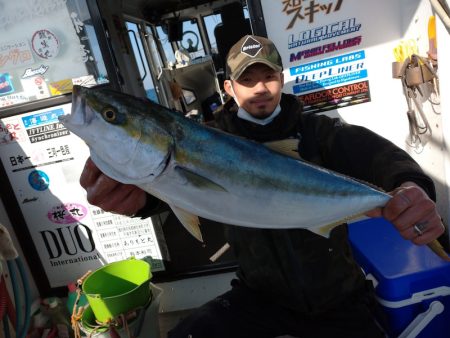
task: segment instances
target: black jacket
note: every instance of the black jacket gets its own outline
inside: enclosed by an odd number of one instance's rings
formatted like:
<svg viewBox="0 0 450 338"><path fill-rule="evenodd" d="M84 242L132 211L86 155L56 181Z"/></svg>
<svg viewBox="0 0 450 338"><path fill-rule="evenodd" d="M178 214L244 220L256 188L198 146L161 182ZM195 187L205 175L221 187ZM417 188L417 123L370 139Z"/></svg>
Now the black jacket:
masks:
<svg viewBox="0 0 450 338"><path fill-rule="evenodd" d="M239 267L238 275L245 284L265 296L302 312L313 313L333 308L350 297L357 297L359 292L363 292L365 283L360 269L353 259L347 236L347 226L340 226L333 231L329 240L304 229L280 230L254 229L239 227L229 227L228 232L230 242L235 251ZM435 195L433 182L426 176L416 162L405 152L387 140L362 127L344 124L340 120L321 115L302 115L301 105L295 96L283 94L280 104L281 112L270 124L263 126L238 118L236 104L231 100L217 112L215 118L218 127L222 130L260 142L296 137L300 138L299 153L303 159L342 173L374 184L389 191L406 181L414 181L426 190L433 199Z"/></svg>
<svg viewBox="0 0 450 338"><path fill-rule="evenodd" d="M353 258L347 236L347 225L341 225L333 230L328 239L303 229L276 230L247 228L232 226L227 227L227 236L238 262L238 276L244 284L264 297L297 311L310 314L318 313L339 308L340 303L360 299L366 296L365 278ZM405 152L387 140L365 128L342 123L339 119L333 119L323 115L302 114L301 104L294 95L282 94L281 104L281 113L270 123L263 126L241 119L237 117L237 107L233 100L229 101L215 113L216 127L230 133L260 142L264 142L289 138L299 138L299 153L303 159L336 171L372 183L388 192L406 181L412 181L418 184L434 199L435 193L433 182L423 172L416 162Z"/></svg>

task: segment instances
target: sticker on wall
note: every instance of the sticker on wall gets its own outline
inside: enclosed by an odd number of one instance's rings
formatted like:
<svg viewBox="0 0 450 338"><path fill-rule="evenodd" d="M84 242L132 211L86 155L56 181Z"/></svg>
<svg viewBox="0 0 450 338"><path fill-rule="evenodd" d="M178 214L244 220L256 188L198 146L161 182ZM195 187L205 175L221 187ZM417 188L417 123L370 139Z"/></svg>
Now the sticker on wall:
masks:
<svg viewBox="0 0 450 338"><path fill-rule="evenodd" d="M22 118L22 121L26 129L27 134L31 143L35 143L57 138L69 135L69 131L58 121L58 116L65 114L62 108L51 110L40 113L27 116Z"/></svg>
<svg viewBox="0 0 450 338"><path fill-rule="evenodd" d="M35 197L28 198L24 198L22 202L22 204L25 204L34 202L38 201L38 198L34 196Z"/></svg>
<svg viewBox="0 0 450 338"><path fill-rule="evenodd" d="M341 40L334 42L332 42L315 47L304 49L298 52L290 54L290 61L291 63L310 58L338 51L349 48L355 47L360 45L362 41L362 36L357 36L355 37Z"/></svg>
<svg viewBox="0 0 450 338"><path fill-rule="evenodd" d="M81 44L79 45L80 57L78 60L80 62L86 63L87 62L91 62L95 61L94 57L91 54L91 52L85 45Z"/></svg>
<svg viewBox="0 0 450 338"><path fill-rule="evenodd" d="M8 42L3 43L2 41L0 44L0 71L5 70L9 71L12 69L26 66L34 63L32 52L28 42L26 39L19 39L19 40Z"/></svg>
<svg viewBox="0 0 450 338"><path fill-rule="evenodd" d="M4 145L17 142L19 143L23 142L27 140L26 133L19 119L13 116L14 117L5 118L0 120L0 145ZM0 97L0 100L4 97Z"/></svg>
<svg viewBox="0 0 450 338"><path fill-rule="evenodd" d="M79 34L83 31L84 27L84 25L83 21L79 18L77 13L75 12L71 12L70 15L73 25L77 34Z"/></svg>
<svg viewBox="0 0 450 338"><path fill-rule="evenodd" d="M39 75L43 75L46 73L49 68L49 66L41 65L40 67L36 68L27 68L22 76L22 80L23 79Z"/></svg>
<svg viewBox="0 0 450 338"><path fill-rule="evenodd" d="M58 117L64 114L64 110L61 108L57 108L55 109L41 112L23 117L21 118L25 128L30 128L53 122L59 122Z"/></svg>
<svg viewBox="0 0 450 338"><path fill-rule="evenodd" d="M65 203L53 207L47 214L48 219L52 222L58 224L69 224L81 221L88 213L88 209L84 206L78 203Z"/></svg>
<svg viewBox="0 0 450 338"><path fill-rule="evenodd" d="M296 66L289 69L290 76L294 77L293 93L297 95L326 88L330 88L347 83L360 81L368 77L368 74L365 63L365 51L358 51L351 53L345 54L334 57Z"/></svg>
<svg viewBox="0 0 450 338"><path fill-rule="evenodd" d="M17 154L19 155L11 156L9 157L9 161L12 168L23 165L30 165L30 156L28 156L24 154ZM15 171L14 169L13 171Z"/></svg>
<svg viewBox="0 0 450 338"><path fill-rule="evenodd" d="M28 181L31 187L36 190L39 191L44 191L48 189L50 182L48 175L43 171L39 170L34 170L29 174L28 179Z"/></svg>
<svg viewBox="0 0 450 338"><path fill-rule="evenodd" d="M14 92L14 89L10 74L8 73L0 73L0 95L5 95Z"/></svg>
<svg viewBox="0 0 450 338"><path fill-rule="evenodd" d="M41 30L37 31L33 34L32 39L32 48L35 53L40 57L44 59L51 59L57 56L59 52L60 48L59 41L55 34L50 31L46 29Z"/></svg>
<svg viewBox="0 0 450 338"><path fill-rule="evenodd" d="M351 18L336 22L306 30L293 34L289 34L288 39L288 49L296 48L326 40L335 38L360 31L362 25L356 21L356 18Z"/></svg>
<svg viewBox="0 0 450 338"><path fill-rule="evenodd" d="M50 92L44 78L41 76L33 76L35 77L31 77L24 79L21 80L22 87L24 91L28 93L30 99L41 99L50 97Z"/></svg>
<svg viewBox="0 0 450 338"><path fill-rule="evenodd" d="M77 78L72 79L73 85L78 85L87 87L91 86L95 86L97 83L93 75L86 75L88 76L84 76Z"/></svg>
<svg viewBox="0 0 450 338"><path fill-rule="evenodd" d="M72 91L73 87L72 79L64 79L66 80L62 80L55 82L50 83L49 87L52 96L59 95L67 93L69 93Z"/></svg>
<svg viewBox="0 0 450 338"><path fill-rule="evenodd" d="M332 88L314 92L299 96L304 105L304 112L317 113L333 109L337 109L370 101L370 96L369 81L362 81L360 82L354 83Z"/></svg>
<svg viewBox="0 0 450 338"><path fill-rule="evenodd" d="M16 93L8 95L0 96L0 108L2 108L22 103L24 103L29 101L29 97L24 93L26 92L19 92L21 93Z"/></svg>
<svg viewBox="0 0 450 338"><path fill-rule="evenodd" d="M294 26L297 21L307 20L309 24L314 23L316 17L318 16L329 15L330 13L337 12L341 9L341 7L343 0L310 1L308 4L301 1L293 0L283 0L283 12L291 19L286 29L290 29Z"/></svg>

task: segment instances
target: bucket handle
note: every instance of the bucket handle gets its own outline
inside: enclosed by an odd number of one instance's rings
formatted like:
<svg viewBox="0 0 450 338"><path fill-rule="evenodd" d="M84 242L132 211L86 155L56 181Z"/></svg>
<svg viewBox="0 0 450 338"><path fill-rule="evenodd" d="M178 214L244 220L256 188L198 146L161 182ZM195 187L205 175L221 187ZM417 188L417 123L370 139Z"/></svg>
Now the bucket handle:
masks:
<svg viewBox="0 0 450 338"><path fill-rule="evenodd" d="M72 311L71 318L71 325L74 332L75 338L80 338L81 334L80 329L78 324L82 317L83 311L84 311L84 307L79 307L78 309L78 304L81 296L82 290L82 285L84 281L92 272L91 270L88 270L83 276L78 279L77 278L76 291L76 297Z"/></svg>

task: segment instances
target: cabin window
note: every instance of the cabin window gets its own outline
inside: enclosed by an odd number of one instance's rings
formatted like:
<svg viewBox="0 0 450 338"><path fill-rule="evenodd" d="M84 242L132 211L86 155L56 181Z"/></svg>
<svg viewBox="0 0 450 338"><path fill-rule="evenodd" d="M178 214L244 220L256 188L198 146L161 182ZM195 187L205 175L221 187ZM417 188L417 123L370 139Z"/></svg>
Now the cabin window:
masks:
<svg viewBox="0 0 450 338"><path fill-rule="evenodd" d="M149 45L149 47L151 55L153 62L153 70L155 73L159 73L162 67L163 69L164 65L164 62L158 48L157 39L151 26L147 24L145 24L145 34L146 40Z"/></svg>
<svg viewBox="0 0 450 338"><path fill-rule="evenodd" d="M197 20L193 19L194 20L189 20L183 21L183 31L182 40L177 42L178 48L182 48L188 51L190 56L191 60L205 56L205 51L202 39L200 34L198 25Z"/></svg>
<svg viewBox="0 0 450 338"><path fill-rule="evenodd" d="M147 98L155 102L159 103L157 92L156 92L150 68L145 52L144 47L140 38L138 26L136 23L126 21L126 24L130 39L131 44L136 61L139 71L141 80L145 90Z"/></svg>
<svg viewBox="0 0 450 338"><path fill-rule="evenodd" d="M0 5L1 9L0 20L0 109L24 103L29 103L71 92L74 84L86 86L92 86L108 82L108 76L86 1L67 0L65 1L55 1L53 6L43 5L39 2L31 3L24 1L2 1Z"/></svg>
<svg viewBox="0 0 450 338"><path fill-rule="evenodd" d="M220 14L214 14L206 16L203 17L204 25L206 28L208 40L210 45L211 51L214 55L218 53L217 46L216 37L215 39L214 31L215 27L222 22Z"/></svg>
<svg viewBox="0 0 450 338"><path fill-rule="evenodd" d="M157 36L160 42L164 52L165 56L165 58L167 61L166 67L168 67L175 64L175 56L173 48L171 42L169 42L168 36L167 34L161 25L157 25L159 26L156 26L156 30Z"/></svg>

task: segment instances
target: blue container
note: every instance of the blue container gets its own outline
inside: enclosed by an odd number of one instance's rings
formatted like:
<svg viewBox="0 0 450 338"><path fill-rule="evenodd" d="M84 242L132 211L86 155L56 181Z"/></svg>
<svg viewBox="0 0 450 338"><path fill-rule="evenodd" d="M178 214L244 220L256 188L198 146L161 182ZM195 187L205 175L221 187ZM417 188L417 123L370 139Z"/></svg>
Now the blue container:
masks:
<svg viewBox="0 0 450 338"><path fill-rule="evenodd" d="M402 238L392 224L381 218L376 218L356 222L349 225L349 236L355 258L365 272L369 279L373 278L377 297L384 314L377 319L390 337L450 338L450 263L441 259L426 246L418 246Z"/></svg>

